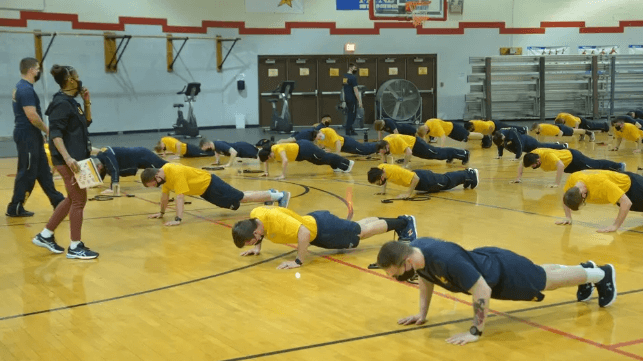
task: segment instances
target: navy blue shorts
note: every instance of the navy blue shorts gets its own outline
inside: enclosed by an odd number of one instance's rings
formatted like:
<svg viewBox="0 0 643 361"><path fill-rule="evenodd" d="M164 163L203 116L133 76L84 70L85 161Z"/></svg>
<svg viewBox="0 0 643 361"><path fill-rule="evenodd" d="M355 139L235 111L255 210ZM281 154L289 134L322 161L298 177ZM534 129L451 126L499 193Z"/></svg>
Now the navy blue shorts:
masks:
<svg viewBox="0 0 643 361"><path fill-rule="evenodd" d="M513 252L507 250L494 247L484 247L475 249L494 256L501 269L501 276L498 283L492 289L492 298L496 299L520 301L542 301L545 297L541 291L545 289L546 283L546 275L545 270L528 259Z"/></svg>
<svg viewBox="0 0 643 361"><path fill-rule="evenodd" d="M643 212L643 176L634 173L628 172L623 172L630 177L631 181L631 185L629 190L625 193L632 203L630 210L638 212Z"/></svg>
<svg viewBox="0 0 643 361"><path fill-rule="evenodd" d="M358 223L340 218L327 211L316 211L308 214L315 219L317 226L317 236L310 244L320 248L331 249L345 249L354 248L358 246L360 239L361 228Z"/></svg>
<svg viewBox="0 0 643 361"><path fill-rule="evenodd" d="M571 136L575 133L574 132L573 128L570 127L563 124L558 124L557 126L560 128L563 133L562 135L565 136Z"/></svg>
<svg viewBox="0 0 643 361"><path fill-rule="evenodd" d="M468 137L470 133L469 131L465 129L462 125L456 123L452 123L453 125L453 129L451 133L448 136L453 139L457 141L466 142L468 141Z"/></svg>
<svg viewBox="0 0 643 361"><path fill-rule="evenodd" d="M236 210L240 207L240 202L244 197L244 193L238 190L226 183L214 174L212 174L210 184L204 193L200 196L207 201L219 207Z"/></svg>

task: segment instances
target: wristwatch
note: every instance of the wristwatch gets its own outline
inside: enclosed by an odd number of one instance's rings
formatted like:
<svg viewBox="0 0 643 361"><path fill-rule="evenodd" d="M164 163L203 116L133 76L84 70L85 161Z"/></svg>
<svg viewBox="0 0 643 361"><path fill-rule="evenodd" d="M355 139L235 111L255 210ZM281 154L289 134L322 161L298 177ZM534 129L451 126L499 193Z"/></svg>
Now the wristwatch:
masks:
<svg viewBox="0 0 643 361"><path fill-rule="evenodd" d="M303 265L302 261L298 258L296 258L295 261L296 264L301 266L302 265Z"/></svg>
<svg viewBox="0 0 643 361"><path fill-rule="evenodd" d="M180 217L176 216L174 220L179 222L183 221L182 220Z"/></svg>
<svg viewBox="0 0 643 361"><path fill-rule="evenodd" d="M472 326L469 331L472 335L477 336L481 336L483 332L479 330L476 326Z"/></svg>

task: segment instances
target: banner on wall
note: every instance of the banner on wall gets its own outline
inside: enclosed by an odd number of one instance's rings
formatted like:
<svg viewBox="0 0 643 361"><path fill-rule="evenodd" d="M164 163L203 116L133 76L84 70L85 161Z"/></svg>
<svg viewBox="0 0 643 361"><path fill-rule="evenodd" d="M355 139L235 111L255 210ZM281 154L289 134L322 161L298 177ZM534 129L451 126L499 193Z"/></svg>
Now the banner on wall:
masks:
<svg viewBox="0 0 643 361"><path fill-rule="evenodd" d="M531 47L527 47L527 51L524 55L535 56L545 56L566 55L570 55L570 48L565 46L559 47L543 47L533 46Z"/></svg>
<svg viewBox="0 0 643 361"><path fill-rule="evenodd" d="M303 0L245 0L246 10L247 13L283 13L304 14L304 9Z"/></svg>
<svg viewBox="0 0 643 361"><path fill-rule="evenodd" d="M369 1L367 0L336 0L336 10L368 10L369 8Z"/></svg>
<svg viewBox="0 0 643 361"><path fill-rule="evenodd" d="M630 45L628 46L629 50L629 54L643 54L643 45Z"/></svg>
<svg viewBox="0 0 643 361"><path fill-rule="evenodd" d="M607 55L618 54L618 46L578 46L578 55Z"/></svg>

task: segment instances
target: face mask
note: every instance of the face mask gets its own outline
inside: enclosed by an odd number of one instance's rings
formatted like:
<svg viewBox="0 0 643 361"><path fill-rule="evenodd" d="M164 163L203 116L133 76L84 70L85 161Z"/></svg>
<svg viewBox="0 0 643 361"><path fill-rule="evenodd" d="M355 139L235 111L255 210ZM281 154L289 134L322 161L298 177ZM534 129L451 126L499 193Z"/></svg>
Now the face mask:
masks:
<svg viewBox="0 0 643 361"><path fill-rule="evenodd" d="M38 82L41 76L41 71L37 71L39 72L35 75L34 80L36 82Z"/></svg>
<svg viewBox="0 0 643 361"><path fill-rule="evenodd" d="M160 180L161 181L157 180L156 179L157 184L156 186L157 188L164 184L165 182L166 184L166 180L164 179Z"/></svg>
<svg viewBox="0 0 643 361"><path fill-rule="evenodd" d="M537 169L540 168L541 164L536 164L533 168L533 169Z"/></svg>
<svg viewBox="0 0 643 361"><path fill-rule="evenodd" d="M320 134L320 140L325 140L325 134Z"/></svg>
<svg viewBox="0 0 643 361"><path fill-rule="evenodd" d="M615 128L617 131L621 131L622 127L623 126L615 126Z"/></svg>
<svg viewBox="0 0 643 361"><path fill-rule="evenodd" d="M380 181L380 185L385 185L387 181L387 178L385 178L385 179Z"/></svg>
<svg viewBox="0 0 643 361"><path fill-rule="evenodd" d="M355 69L350 72L353 74L357 74L358 70L356 69Z"/></svg>
<svg viewBox="0 0 643 361"><path fill-rule="evenodd" d="M406 271L401 275L395 276L396 280L400 281L401 282L407 281L412 278L415 274L415 271L412 267L410 270Z"/></svg>

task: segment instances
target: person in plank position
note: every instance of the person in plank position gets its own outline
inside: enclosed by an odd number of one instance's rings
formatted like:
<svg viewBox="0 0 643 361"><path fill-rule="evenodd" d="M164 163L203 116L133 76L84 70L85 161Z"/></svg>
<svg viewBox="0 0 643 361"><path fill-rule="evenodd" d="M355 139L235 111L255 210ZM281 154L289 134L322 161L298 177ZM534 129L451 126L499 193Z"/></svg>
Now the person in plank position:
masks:
<svg viewBox="0 0 643 361"><path fill-rule="evenodd" d="M319 130L316 136L316 141L318 145L325 147L339 155L342 152L361 155L368 155L376 153L376 143L361 143L351 137L343 137L337 134L335 130L331 128L324 128Z"/></svg>
<svg viewBox="0 0 643 361"><path fill-rule="evenodd" d="M220 164L220 154L222 154L229 157L229 161L222 167L229 167L233 165L236 157L254 159L256 159L258 154L258 149L253 145L249 143L241 141L239 142L230 143L223 141L216 141L212 142L204 138L199 142L199 148L204 152L214 152L216 165Z"/></svg>
<svg viewBox="0 0 643 361"><path fill-rule="evenodd" d="M264 163L265 176L269 176L269 170L268 161L271 160L282 162L282 175L275 179L285 179L287 168L289 161L307 161L316 165L328 165L335 171L342 171L348 173L352 170L354 162L335 154L326 152L316 146L312 142L305 140L301 140L294 143L273 144L270 142L264 144L262 149L258 153L259 160Z"/></svg>
<svg viewBox="0 0 643 361"><path fill-rule="evenodd" d="M385 164L381 164L376 167L370 169L367 174L369 183L382 186L381 192L376 194L386 194L386 187L388 180L395 184L408 187L408 191L399 195L398 198L407 198L412 197L415 191L427 192L432 193L451 189L459 185L463 185L466 190L468 188L475 189L479 183L479 173L477 169L470 168L462 171L448 172L444 174L435 173L429 170L417 170L411 171L396 165Z"/></svg>
<svg viewBox="0 0 643 361"><path fill-rule="evenodd" d="M400 281L407 281L417 274L419 278L420 305L418 313L398 320L399 325L419 325L425 323L433 294L434 286L438 285L452 292L471 294L474 317L468 331L451 336L446 341L452 344L461 345L478 341L485 330L491 299L541 302L545 296L542 292L561 288L578 286L576 297L579 302L590 300L595 287L598 292L598 303L600 307L608 307L614 302L617 296L615 268L610 264L598 267L591 260L576 266L566 266L555 264L536 265L526 258L508 250L494 247L483 247L468 251L454 243L431 238L419 238L408 244L401 242L388 242L382 246L377 257L377 265L390 276Z"/></svg>
<svg viewBox="0 0 643 361"><path fill-rule="evenodd" d="M98 161L96 165L103 180L108 173L111 178L110 188L100 193L103 194L112 194L120 196L120 177L135 176L139 169L154 168L160 168L168 162L160 157L149 149L141 147L104 147L94 156Z"/></svg>
<svg viewBox="0 0 643 361"><path fill-rule="evenodd" d="M161 154L162 157L165 157L167 151L171 152L178 156L187 158L192 157L199 157L214 156L214 151L203 151L198 147L194 145L187 143L180 142L177 138L169 137L164 137L158 142L154 148L156 152Z"/></svg>
<svg viewBox="0 0 643 361"><path fill-rule="evenodd" d="M625 172L625 163L618 163L604 159L600 160L592 159L584 155L580 151L572 149L558 150L543 148L541 149L536 149L526 154L523 159L523 163L519 164L517 178L511 183L521 183L521 179L524 167L530 167L534 169L542 168L545 171L557 171L555 182L548 187L552 188L559 187L563 173L572 173L583 170L592 169L598 169Z"/></svg>
<svg viewBox="0 0 643 361"><path fill-rule="evenodd" d="M348 249L357 247L361 240L393 230L398 234L399 240L413 241L417 236L415 217L406 215L395 218L387 218L369 217L356 222L339 218L326 210L312 212L307 215L302 216L288 209L282 208L275 208L259 207L252 210L250 214L251 218L237 222L232 229L233 243L239 248L246 246L254 246L251 250L242 252L240 256L259 255L264 237L275 243L286 244L297 244L297 256L294 261L284 261L277 269L287 269L300 267L306 262L307 250L310 245L326 249Z"/></svg>
<svg viewBox="0 0 643 361"><path fill-rule="evenodd" d="M287 207L290 199L290 192L266 191L247 191L243 192L234 188L215 175L202 170L179 164L169 163L160 168L147 168L141 174L141 181L145 187L163 187L160 204L160 212L149 216L149 218L163 218L169 201L170 190L176 193L176 215L173 221L166 222L165 226L175 226L181 224L184 210L184 199L186 195L199 196L210 203L222 208L237 210L241 203L252 202L264 202L268 204L277 201L280 207Z"/></svg>
<svg viewBox="0 0 643 361"><path fill-rule="evenodd" d="M462 164L465 165L469 162L470 152L466 150L444 147L433 147L419 137L410 136L398 134L392 134L385 137L383 140L376 143L376 150L382 158L382 162L386 162L387 155L404 155L404 161L403 165L407 168L411 156L414 156L425 159L445 160L450 163L455 159L462 160Z"/></svg>
<svg viewBox="0 0 643 361"><path fill-rule="evenodd" d="M503 150L506 149L515 154L514 161L519 161L523 152L530 152L535 149L542 148L556 149L559 150L568 148L568 143L541 143L536 139L526 134L519 134L515 129L500 129L493 133L493 141L496 145L498 149L498 155L496 159L501 159L503 155Z"/></svg>

